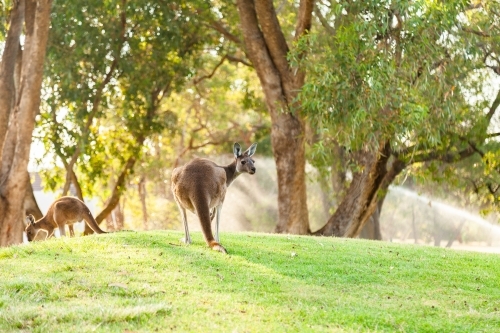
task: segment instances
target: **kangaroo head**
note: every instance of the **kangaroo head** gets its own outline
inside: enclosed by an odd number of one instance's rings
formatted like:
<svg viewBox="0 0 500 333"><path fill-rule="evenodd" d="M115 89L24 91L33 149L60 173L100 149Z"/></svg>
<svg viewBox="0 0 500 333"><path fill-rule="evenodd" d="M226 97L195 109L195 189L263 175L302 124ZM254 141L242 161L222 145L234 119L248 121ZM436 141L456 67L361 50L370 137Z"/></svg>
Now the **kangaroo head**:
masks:
<svg viewBox="0 0 500 333"><path fill-rule="evenodd" d="M255 143L250 146L246 151L242 153L241 147L238 143L234 143L233 151L236 161L236 173L245 173L253 174L257 171L254 165L255 161L251 158L254 154L256 150L257 144Z"/></svg>
<svg viewBox="0 0 500 333"><path fill-rule="evenodd" d="M34 222L35 222L35 218L31 214L25 217L25 231L29 242L30 240L30 242L35 238L37 231Z"/></svg>
<svg viewBox="0 0 500 333"><path fill-rule="evenodd" d="M46 238L48 233L47 232L47 231L36 227L35 222L35 218L31 214L25 217L25 230L27 237L28 241L30 242L34 240L41 240Z"/></svg>

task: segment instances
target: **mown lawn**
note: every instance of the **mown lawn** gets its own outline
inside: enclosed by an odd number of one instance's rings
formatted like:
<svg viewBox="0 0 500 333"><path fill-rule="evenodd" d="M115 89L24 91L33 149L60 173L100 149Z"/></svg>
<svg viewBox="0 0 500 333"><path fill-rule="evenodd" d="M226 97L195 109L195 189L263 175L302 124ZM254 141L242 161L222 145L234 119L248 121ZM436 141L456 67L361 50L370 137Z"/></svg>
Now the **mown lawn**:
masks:
<svg viewBox="0 0 500 333"><path fill-rule="evenodd" d="M222 233L221 238L230 255L224 255L206 248L200 233L193 233L193 245L180 245L182 233L174 231L124 232L96 236L59 239L0 249L0 332L194 332L209 331L232 332L500 332L500 255L360 240L243 233Z"/></svg>

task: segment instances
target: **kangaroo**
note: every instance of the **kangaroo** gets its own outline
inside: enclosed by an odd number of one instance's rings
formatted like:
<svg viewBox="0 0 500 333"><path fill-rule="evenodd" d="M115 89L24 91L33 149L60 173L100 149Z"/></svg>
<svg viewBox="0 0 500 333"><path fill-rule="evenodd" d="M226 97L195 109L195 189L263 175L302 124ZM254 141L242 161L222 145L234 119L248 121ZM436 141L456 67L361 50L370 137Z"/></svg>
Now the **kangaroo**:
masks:
<svg viewBox="0 0 500 333"><path fill-rule="evenodd" d="M66 196L58 199L53 202L49 208L47 214L36 222L34 218L31 214L26 217L25 223L26 227L25 230L29 242L40 239L39 232L42 231L46 233L46 237L44 239L52 236L54 232L55 228L59 228L61 236L65 236L65 225L72 227L73 223L84 220L91 228L95 232L99 234L107 233L100 229L87 206L80 200L74 197L70 197Z"/></svg>
<svg viewBox="0 0 500 333"><path fill-rule="evenodd" d="M194 213L198 216L206 243L212 249L227 254L226 250L219 242L219 225L222 205L224 201L227 189L237 176L243 173L255 174L256 170L254 162L251 158L255 152L257 144L253 144L243 153L240 145L236 142L233 147L234 161L230 164L226 166L220 166L208 159L196 158L183 166L174 169L172 173L171 182L171 189L181 214L185 231L185 236L183 240L187 245L191 243L186 216L186 209ZM212 233L211 223L216 213L217 216L215 226L215 240Z"/></svg>

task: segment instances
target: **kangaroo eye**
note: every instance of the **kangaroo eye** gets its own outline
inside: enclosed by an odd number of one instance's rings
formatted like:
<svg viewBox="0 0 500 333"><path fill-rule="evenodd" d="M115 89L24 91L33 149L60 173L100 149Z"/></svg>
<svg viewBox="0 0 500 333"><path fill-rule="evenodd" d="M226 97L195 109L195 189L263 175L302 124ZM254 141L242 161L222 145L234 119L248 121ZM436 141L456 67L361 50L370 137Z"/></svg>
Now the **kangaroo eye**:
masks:
<svg viewBox="0 0 500 333"><path fill-rule="evenodd" d="M243 166L246 162L247 161L241 161L241 163Z"/></svg>

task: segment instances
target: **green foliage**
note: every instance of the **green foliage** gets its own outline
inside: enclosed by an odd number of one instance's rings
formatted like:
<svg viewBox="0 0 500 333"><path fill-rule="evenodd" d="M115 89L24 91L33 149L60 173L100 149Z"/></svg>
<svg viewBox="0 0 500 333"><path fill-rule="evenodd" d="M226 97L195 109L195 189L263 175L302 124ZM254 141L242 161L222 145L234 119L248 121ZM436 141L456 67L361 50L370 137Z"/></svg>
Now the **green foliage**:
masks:
<svg viewBox="0 0 500 333"><path fill-rule="evenodd" d="M438 159L434 161L412 167L411 173L421 179L421 187L425 190L438 186L446 193L453 193L454 198L460 198L461 204L478 208L484 215L498 210L499 204L499 169L496 162L499 150L498 139L497 118L498 110L494 106L499 100L497 83L500 63L496 55L499 51L500 32L498 24L500 4L496 2L489 2L476 10L470 10L460 19L463 21L461 38L468 47L462 50L469 57L480 56L481 63L474 69L470 73L469 79L462 82L462 91L469 104L466 110L469 119L464 119L460 125L463 129L454 133L447 133L443 138L443 143L439 149L435 151L437 156L447 156L445 164ZM472 148L475 154L464 160L459 158L459 153Z"/></svg>
<svg viewBox="0 0 500 333"><path fill-rule="evenodd" d="M360 3L333 2L327 17L336 28L334 36L320 29L298 42L290 58L307 70L308 79L299 97L305 112L315 128L319 129L322 136L333 138L342 145L355 150L367 145L377 145L383 140L391 139L395 149L415 143L422 147L442 145L444 134L452 131L462 133L462 122L475 120L462 94L464 82L471 79L467 73L475 66L477 52L466 44L454 33L458 26L457 16L464 11L464 3L456 2L437 3L422 1L412 2L402 1L381 3L369 2ZM302 61L297 56L308 50L309 56Z"/></svg>
<svg viewBox="0 0 500 333"><path fill-rule="evenodd" d="M2 29L0 29L0 41L2 42L5 40L7 33L9 25L10 16L10 12L12 8L12 2L8 0L0 2L0 26L2 26ZM3 42L1 46L0 47L0 51L1 49L3 54Z"/></svg>
<svg viewBox="0 0 500 333"><path fill-rule="evenodd" d="M214 329L221 331L325 332L338 331L348 332L439 331L468 332L493 331L498 327L500 259L497 255L453 251L444 249L345 239L256 234L223 234L222 240L231 253L225 256L206 248L200 233L194 233L191 247L179 244L180 232L122 232L98 236L57 239L26 245L0 249L0 328L1 332L34 331L121 332L125 331L144 332L172 330L177 331L204 331Z"/></svg>
<svg viewBox="0 0 500 333"><path fill-rule="evenodd" d="M68 163L76 150L80 150L76 171L86 195L108 194L95 185L99 183L107 189L110 178L119 173L130 156L141 157L143 143L155 135L171 135L177 126L177 114L163 107L162 102L174 91L178 91L200 66L199 55L204 45L217 42L209 31L202 29L202 20L206 19L201 13L208 7L205 1L189 1L160 3L148 1L124 2L120 1L74 2L55 4L52 15L52 26L46 64L45 98L38 124L36 137L43 141L47 151ZM59 177L51 180L53 189L61 185Z"/></svg>
<svg viewBox="0 0 500 333"><path fill-rule="evenodd" d="M451 195L454 199L459 201L462 205L478 208L482 214L486 215L498 210L500 203L500 166L498 162L500 158L500 144L494 139L476 148L479 150L485 152L483 155L477 154L465 160L459 161L452 164L444 164L436 161L424 164L412 166L411 173L420 179L419 183L419 187L426 191L433 188L439 188L443 194Z"/></svg>

